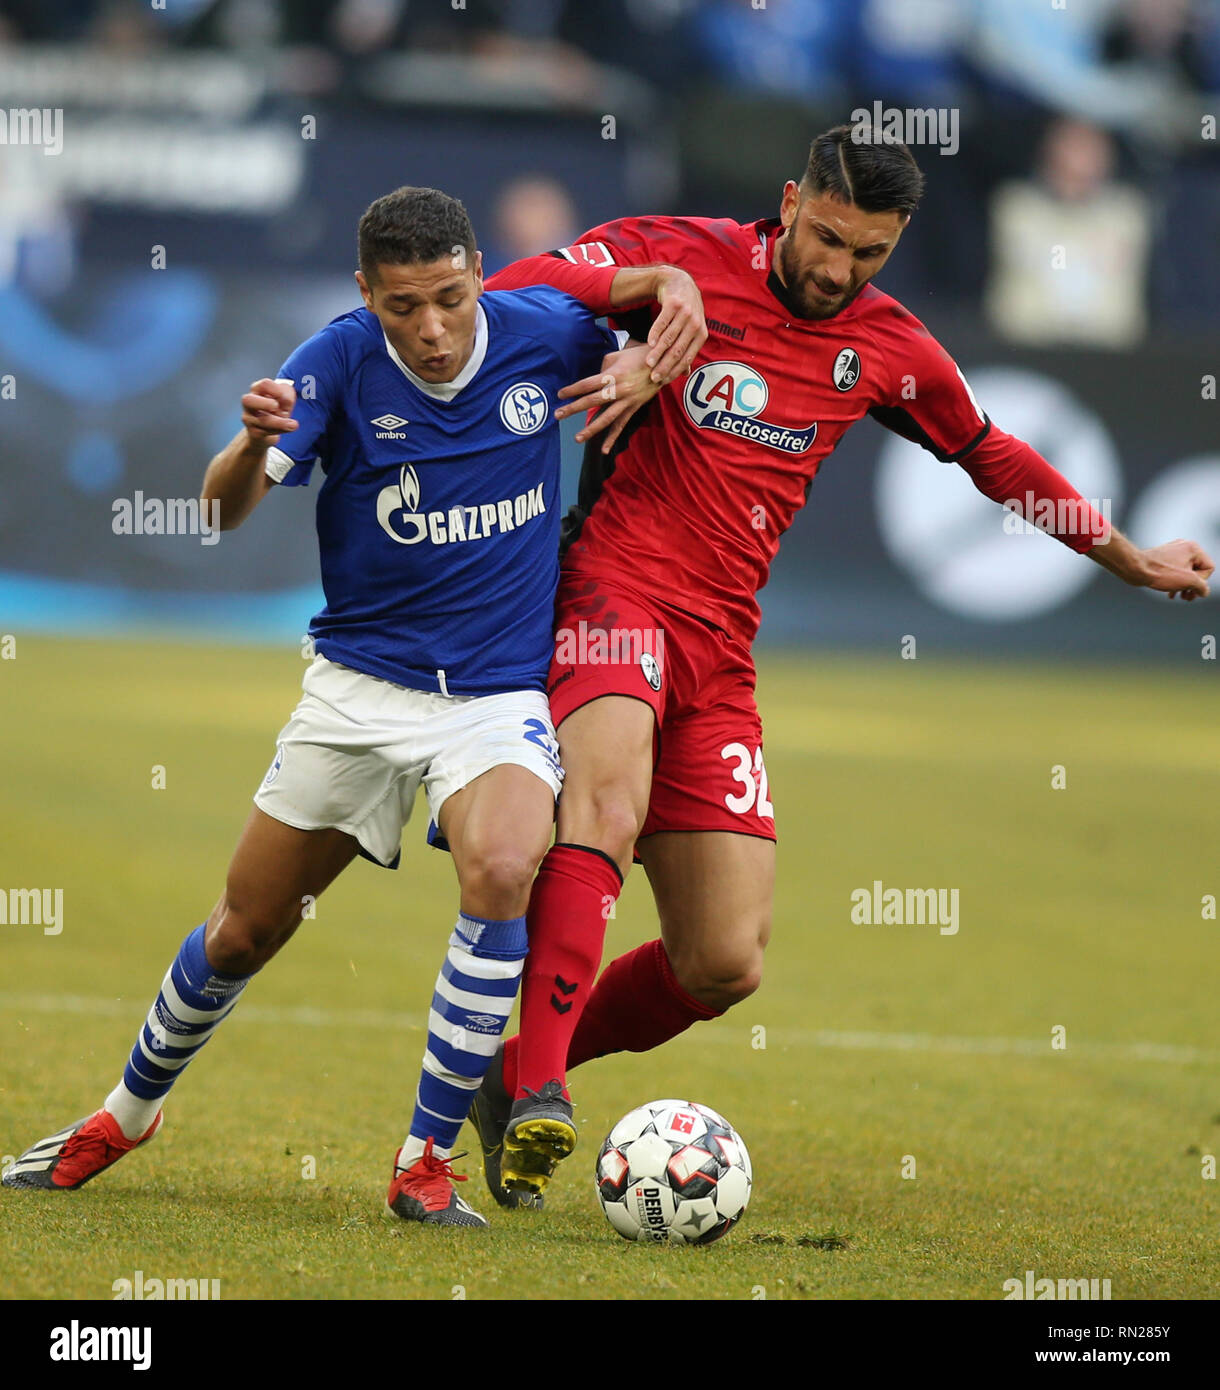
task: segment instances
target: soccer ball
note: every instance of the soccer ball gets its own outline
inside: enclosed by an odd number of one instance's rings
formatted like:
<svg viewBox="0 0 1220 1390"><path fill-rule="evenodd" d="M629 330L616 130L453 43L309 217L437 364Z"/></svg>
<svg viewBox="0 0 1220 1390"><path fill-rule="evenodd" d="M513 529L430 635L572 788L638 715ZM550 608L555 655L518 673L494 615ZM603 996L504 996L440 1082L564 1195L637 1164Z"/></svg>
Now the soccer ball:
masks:
<svg viewBox="0 0 1220 1390"><path fill-rule="evenodd" d="M661 1099L633 1110L615 1125L601 1147L596 1166L596 1181L602 1208L617 1232L627 1240L706 1245L720 1238L734 1226L747 1208L752 1186L752 1164L742 1139L722 1116L705 1106L684 1100Z"/></svg>

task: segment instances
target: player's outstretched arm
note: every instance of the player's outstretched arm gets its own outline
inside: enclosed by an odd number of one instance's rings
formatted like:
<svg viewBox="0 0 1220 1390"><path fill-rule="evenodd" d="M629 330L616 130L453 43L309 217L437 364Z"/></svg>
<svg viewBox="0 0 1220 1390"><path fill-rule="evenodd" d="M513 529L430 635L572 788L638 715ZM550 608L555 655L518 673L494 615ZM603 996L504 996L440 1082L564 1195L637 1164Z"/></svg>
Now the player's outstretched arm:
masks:
<svg viewBox="0 0 1220 1390"><path fill-rule="evenodd" d="M278 444L282 434L297 430L298 424L290 417L297 396L291 382L264 378L255 382L242 398L242 428L230 443L212 459L205 474L201 494L203 504L219 503L220 530L230 530L239 526L274 485L266 472L267 451Z"/></svg>
<svg viewBox="0 0 1220 1390"><path fill-rule="evenodd" d="M1061 473L1028 444L990 424L986 438L959 463L982 493L1046 530L1133 586L1146 587L1188 600L1208 595L1207 581L1215 567L1210 557L1194 541L1176 540L1165 545L1142 550L1103 518ZM1068 518L1057 527L1042 518Z"/></svg>
<svg viewBox="0 0 1220 1390"><path fill-rule="evenodd" d="M1168 593L1171 598L1180 597L1187 602L1209 594L1207 580L1214 571L1214 563L1198 544L1190 540L1178 539L1163 545L1146 549L1138 548L1116 528L1112 527L1107 538L1087 551L1088 556L1129 584Z"/></svg>

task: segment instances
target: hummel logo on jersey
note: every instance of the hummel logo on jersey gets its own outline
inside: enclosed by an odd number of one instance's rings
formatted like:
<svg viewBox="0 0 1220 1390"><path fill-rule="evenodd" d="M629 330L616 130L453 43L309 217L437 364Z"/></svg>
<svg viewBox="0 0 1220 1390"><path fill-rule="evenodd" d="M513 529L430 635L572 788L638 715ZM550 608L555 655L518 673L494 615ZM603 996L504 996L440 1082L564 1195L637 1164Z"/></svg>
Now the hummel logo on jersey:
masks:
<svg viewBox="0 0 1220 1390"><path fill-rule="evenodd" d="M757 370L738 362L717 361L700 368L687 379L683 400L688 415L698 428L718 430L793 455L805 453L814 442L818 427L817 421L804 428L791 428L768 423L760 417L769 399L769 389L765 380Z"/></svg>
<svg viewBox="0 0 1220 1390"><path fill-rule="evenodd" d="M369 422L378 428L376 438L381 439L402 439L407 436L401 431L410 421L393 414L385 414Z"/></svg>
<svg viewBox="0 0 1220 1390"><path fill-rule="evenodd" d="M382 528L396 543L415 546L426 539L435 545L487 539L498 533L509 532L546 512L542 483L518 496L472 506L458 506L422 513L417 511L422 491L418 475L412 465L404 464L401 469L399 482L383 488L377 496L377 521Z"/></svg>
<svg viewBox="0 0 1220 1390"><path fill-rule="evenodd" d="M738 341L744 340L746 330L742 328L737 328L709 316L706 320L707 326L710 330Z"/></svg>

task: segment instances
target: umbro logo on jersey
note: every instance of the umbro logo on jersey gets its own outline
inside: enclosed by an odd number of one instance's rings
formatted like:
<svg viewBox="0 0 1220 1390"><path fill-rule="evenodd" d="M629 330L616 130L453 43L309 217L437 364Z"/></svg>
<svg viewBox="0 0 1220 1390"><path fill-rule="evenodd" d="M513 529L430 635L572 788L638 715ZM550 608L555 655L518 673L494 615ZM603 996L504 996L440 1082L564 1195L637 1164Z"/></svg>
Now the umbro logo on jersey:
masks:
<svg viewBox="0 0 1220 1390"><path fill-rule="evenodd" d="M689 417L698 428L716 430L793 455L805 453L815 441L818 427L817 421L805 427L787 427L767 422L761 417L769 398L769 387L758 370L739 362L718 360L701 367L689 376L683 394L683 403Z"/></svg>
<svg viewBox="0 0 1220 1390"><path fill-rule="evenodd" d="M401 431L410 421L393 414L385 414L369 422L377 427L377 439L403 439L407 436Z"/></svg>
<svg viewBox="0 0 1220 1390"><path fill-rule="evenodd" d="M832 376L835 387L842 392L850 390L859 379L861 368L860 358L853 348L843 348L838 354L833 365Z"/></svg>

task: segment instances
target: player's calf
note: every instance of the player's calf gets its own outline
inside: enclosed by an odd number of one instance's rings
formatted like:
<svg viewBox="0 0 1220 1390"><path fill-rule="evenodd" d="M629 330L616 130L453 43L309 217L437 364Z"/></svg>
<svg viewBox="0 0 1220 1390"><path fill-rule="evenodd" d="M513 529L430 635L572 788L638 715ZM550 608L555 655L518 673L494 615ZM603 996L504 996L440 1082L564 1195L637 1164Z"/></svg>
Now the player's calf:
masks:
<svg viewBox="0 0 1220 1390"><path fill-rule="evenodd" d="M262 968L292 936L309 907L357 854L358 843L351 835L333 828L302 830L277 819L256 807L252 809L227 872L224 892L209 916L205 936L207 957L214 969L235 976L250 976Z"/></svg>
<svg viewBox="0 0 1220 1390"><path fill-rule="evenodd" d="M410 1128L396 1159L398 1174L412 1171L427 1157L422 1174L426 1186L432 1182L430 1161L447 1162L475 1097L498 1052L502 1034L515 1000L523 961L527 951L526 923L524 917L503 921L473 918L462 912L452 933L445 961L435 984L429 1015L428 1036ZM443 1175L446 1181L456 1180L448 1169Z"/></svg>
<svg viewBox="0 0 1220 1390"><path fill-rule="evenodd" d="M227 892L220 900L207 921L205 941L208 956L220 970L233 975L252 975L262 968L289 940L302 920L307 904L300 902L274 913L255 911L231 902Z"/></svg>

